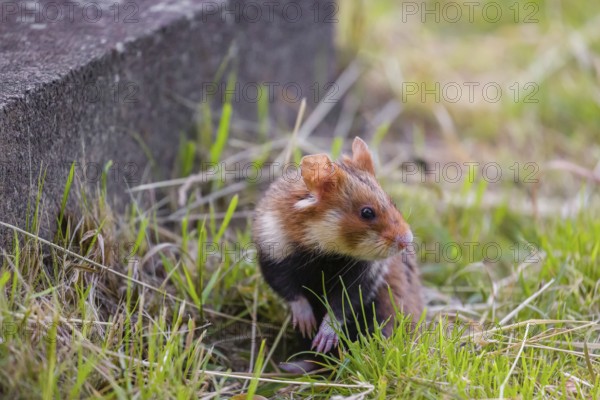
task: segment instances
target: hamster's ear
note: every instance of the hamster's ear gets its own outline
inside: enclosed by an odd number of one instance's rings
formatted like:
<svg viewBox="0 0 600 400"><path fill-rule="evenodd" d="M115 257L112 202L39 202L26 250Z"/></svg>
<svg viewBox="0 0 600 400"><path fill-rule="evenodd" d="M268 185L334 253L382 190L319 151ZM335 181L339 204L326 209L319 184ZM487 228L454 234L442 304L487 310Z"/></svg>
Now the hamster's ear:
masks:
<svg viewBox="0 0 600 400"><path fill-rule="evenodd" d="M371 174L371 175L375 175L374 165L371 154L367 145L363 140L358 137L356 137L353 142L352 147L353 157L352 155L352 160L356 167L362 170Z"/></svg>
<svg viewBox="0 0 600 400"><path fill-rule="evenodd" d="M304 156L301 161L301 174L304 182L310 192L319 195L325 190L334 186L338 179L339 169L326 154L317 154Z"/></svg>

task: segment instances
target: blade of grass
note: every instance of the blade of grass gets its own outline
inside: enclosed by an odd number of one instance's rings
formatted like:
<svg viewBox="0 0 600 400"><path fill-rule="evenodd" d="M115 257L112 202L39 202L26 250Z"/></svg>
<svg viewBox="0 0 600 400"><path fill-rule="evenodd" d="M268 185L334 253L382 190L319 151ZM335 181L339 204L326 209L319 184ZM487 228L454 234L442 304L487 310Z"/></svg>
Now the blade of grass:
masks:
<svg viewBox="0 0 600 400"><path fill-rule="evenodd" d="M66 205L71 188L74 180L75 168L75 162L73 162L70 168L69 173L65 187L62 197L60 211L58 221L58 226L61 228L65 212Z"/></svg>
<svg viewBox="0 0 600 400"><path fill-rule="evenodd" d="M214 243L219 243L220 240L228 226L235 211L238 203L239 195L235 194L230 202L224 218L219 229L219 230L214 238Z"/></svg>

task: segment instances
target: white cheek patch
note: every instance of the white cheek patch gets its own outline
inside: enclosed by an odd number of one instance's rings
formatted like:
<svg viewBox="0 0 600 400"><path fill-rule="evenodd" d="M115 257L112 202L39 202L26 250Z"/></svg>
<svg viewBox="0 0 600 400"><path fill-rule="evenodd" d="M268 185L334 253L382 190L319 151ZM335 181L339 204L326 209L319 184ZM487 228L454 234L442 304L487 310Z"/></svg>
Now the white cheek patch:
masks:
<svg viewBox="0 0 600 400"><path fill-rule="evenodd" d="M305 241L322 250L328 252L334 252L339 253L344 251L340 247L341 239L340 241L339 228L340 222L342 218L342 214L337 211L333 210L326 212L322 219L309 223L305 232Z"/></svg>
<svg viewBox="0 0 600 400"><path fill-rule="evenodd" d="M282 260L285 256L285 250L288 245L288 241L287 236L282 228L282 224L280 220L274 212L267 211L257 220L258 224L258 231L260 238L261 245L265 247L264 251L268 251L271 257L275 260Z"/></svg>

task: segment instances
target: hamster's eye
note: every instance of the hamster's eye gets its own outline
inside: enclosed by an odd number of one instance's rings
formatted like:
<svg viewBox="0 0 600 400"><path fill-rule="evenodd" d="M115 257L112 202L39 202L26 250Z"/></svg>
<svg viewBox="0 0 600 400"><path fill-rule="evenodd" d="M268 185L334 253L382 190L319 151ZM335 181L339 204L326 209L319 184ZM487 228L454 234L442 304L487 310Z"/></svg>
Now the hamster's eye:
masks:
<svg viewBox="0 0 600 400"><path fill-rule="evenodd" d="M369 207L365 207L361 209L361 217L366 220L371 220L375 218L375 213L373 209Z"/></svg>

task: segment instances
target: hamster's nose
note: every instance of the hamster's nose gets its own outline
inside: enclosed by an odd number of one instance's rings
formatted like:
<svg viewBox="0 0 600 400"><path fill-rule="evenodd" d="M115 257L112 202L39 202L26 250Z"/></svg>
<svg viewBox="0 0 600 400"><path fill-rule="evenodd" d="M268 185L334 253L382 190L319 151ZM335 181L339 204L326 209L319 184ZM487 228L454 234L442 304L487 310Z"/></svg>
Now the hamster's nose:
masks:
<svg viewBox="0 0 600 400"><path fill-rule="evenodd" d="M413 239L413 235L411 231L410 230L402 234L400 234L396 236L395 240L397 244L401 249L405 249L407 247L412 243Z"/></svg>

